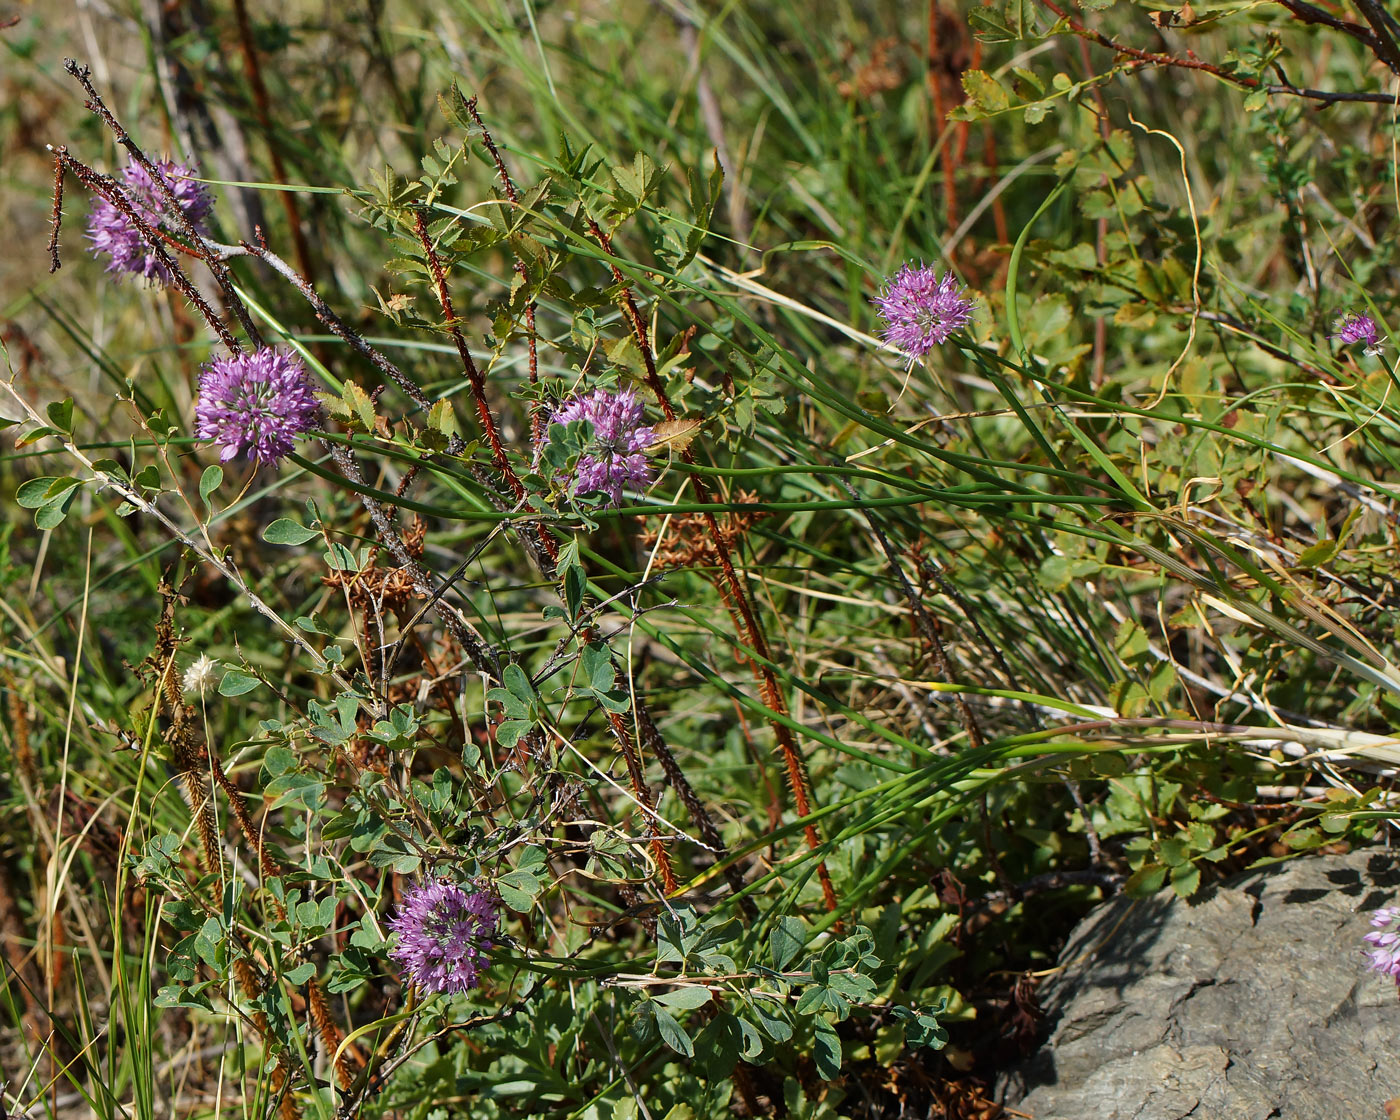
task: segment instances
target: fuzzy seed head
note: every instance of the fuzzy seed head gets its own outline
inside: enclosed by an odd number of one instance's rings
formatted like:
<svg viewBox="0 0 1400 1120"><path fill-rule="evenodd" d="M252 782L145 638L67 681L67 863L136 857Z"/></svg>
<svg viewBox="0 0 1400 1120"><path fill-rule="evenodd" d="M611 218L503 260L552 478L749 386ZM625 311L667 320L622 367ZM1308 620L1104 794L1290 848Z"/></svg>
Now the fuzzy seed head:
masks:
<svg viewBox="0 0 1400 1120"><path fill-rule="evenodd" d="M185 693L191 693L201 697L205 695L214 682L214 678L219 666L219 662L203 653L187 667L182 677L182 688Z"/></svg>

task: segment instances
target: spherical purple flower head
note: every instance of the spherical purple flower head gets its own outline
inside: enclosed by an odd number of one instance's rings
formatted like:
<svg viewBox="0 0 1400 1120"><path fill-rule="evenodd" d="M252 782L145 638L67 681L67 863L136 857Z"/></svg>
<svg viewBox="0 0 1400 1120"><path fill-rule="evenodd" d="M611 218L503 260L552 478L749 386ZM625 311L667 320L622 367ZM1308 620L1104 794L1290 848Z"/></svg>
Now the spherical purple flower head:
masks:
<svg viewBox="0 0 1400 1120"><path fill-rule="evenodd" d="M1392 906L1373 911L1370 919L1371 931L1364 935L1363 940L1371 947L1364 952L1368 967L1372 970L1395 979L1400 985L1400 934L1394 927L1400 918L1400 910Z"/></svg>
<svg viewBox="0 0 1400 1120"><path fill-rule="evenodd" d="M490 964L484 955L493 947L498 931L498 905L490 895L442 880L419 883L409 890L397 915L387 924L400 940L388 954L404 968L411 982L426 992L458 994L478 986L480 972Z"/></svg>
<svg viewBox="0 0 1400 1120"><path fill-rule="evenodd" d="M292 451L295 438L313 428L319 411L311 381L300 358L281 349L265 348L253 352L211 359L201 374L196 412L196 436L213 440L220 446L220 461L228 461L241 453L260 463L273 463Z"/></svg>
<svg viewBox="0 0 1400 1120"><path fill-rule="evenodd" d="M168 268L159 261L155 253L135 226L117 207L105 198L96 197L89 218L87 232L94 254L109 257L107 271L118 274L131 273L143 276L147 281L167 285L171 279ZM136 211L149 226L180 233L180 225L170 213L169 203L145 168L133 162L121 171L118 177ZM190 178L197 173L195 166L164 159L155 165L161 178L170 189L184 214L201 233L212 210L212 199L205 185Z"/></svg>
<svg viewBox="0 0 1400 1120"><path fill-rule="evenodd" d="M951 333L968 325L975 306L974 300L966 296L951 272L939 278L932 267L905 265L890 279L874 302L884 323L883 340L918 361L946 340Z"/></svg>
<svg viewBox="0 0 1400 1120"><path fill-rule="evenodd" d="M1378 327L1373 317L1363 312L1348 312L1335 323L1335 333L1330 336L1345 345L1352 345L1360 342L1365 344L1364 353L1373 356L1381 352L1384 336L1379 335Z"/></svg>
<svg viewBox="0 0 1400 1120"><path fill-rule="evenodd" d="M550 423L563 425L582 420L589 424L587 449L579 458L572 490L577 494L599 491L607 495L613 506L621 504L624 485L644 487L652 480L652 472L644 451L654 438L653 428L643 425L643 406L632 389L615 392L598 389L564 403L550 418Z"/></svg>

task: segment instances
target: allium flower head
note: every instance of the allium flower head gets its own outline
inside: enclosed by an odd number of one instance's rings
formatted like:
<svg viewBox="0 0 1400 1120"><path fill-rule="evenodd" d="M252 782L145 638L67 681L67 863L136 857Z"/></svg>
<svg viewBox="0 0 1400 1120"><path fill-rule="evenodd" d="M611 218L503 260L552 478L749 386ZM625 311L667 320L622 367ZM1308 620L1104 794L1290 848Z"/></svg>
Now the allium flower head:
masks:
<svg viewBox="0 0 1400 1120"><path fill-rule="evenodd" d="M1364 312L1348 312L1335 323L1335 333L1330 336L1345 345L1352 345L1359 342L1365 343L1364 354L1375 356L1381 352L1381 344L1385 339L1379 333L1377 324L1373 317Z"/></svg>
<svg viewBox="0 0 1400 1120"><path fill-rule="evenodd" d="M1400 918L1400 908L1386 907L1372 912L1369 925L1375 927L1362 938L1371 947L1364 952L1369 969L1394 978L1400 985L1400 933L1394 927Z"/></svg>
<svg viewBox="0 0 1400 1120"><path fill-rule="evenodd" d="M490 965L484 954L492 948L498 932L498 909L495 900L486 893L443 881L418 883L409 890L397 915L390 920L389 926L398 936L398 943L388 954L406 970L411 982L426 992L459 994L477 986L481 970Z"/></svg>
<svg viewBox="0 0 1400 1120"><path fill-rule="evenodd" d="M890 279L874 302L885 325L883 332L884 341L918 361L937 346L944 343L952 332L967 326L975 305L973 299L966 296L951 272L939 278L933 267L905 265Z"/></svg>
<svg viewBox="0 0 1400 1120"><path fill-rule="evenodd" d="M643 406L632 389L615 392L598 389L564 403L550 418L550 423L563 425L582 420L589 424L587 447L577 462L577 473L571 487L574 493L601 492L608 496L612 505L621 505L624 485L643 487L651 481L652 473L644 451L654 438L653 428L643 425Z"/></svg>
<svg viewBox="0 0 1400 1120"><path fill-rule="evenodd" d="M220 662L202 653L199 657L186 668L182 678L182 688L184 692L203 696L212 684Z"/></svg>
<svg viewBox="0 0 1400 1120"><path fill-rule="evenodd" d="M201 374L196 414L198 438L215 440L220 446L220 461L227 461L242 453L256 462L272 463L291 452L295 437L311 429L319 412L313 386L300 358L281 349L265 348L253 352L211 359Z"/></svg>
<svg viewBox="0 0 1400 1120"><path fill-rule="evenodd" d="M107 271L118 274L131 273L143 276L147 281L167 285L171 279L169 272L128 217L106 198L96 197L90 215L86 232L94 254L108 257ZM165 197L145 168L133 162L120 172L118 179L137 212L149 226L178 233L180 228ZM192 178L197 172L195 166L164 159L155 164L159 176L170 189L185 215L202 234L212 209L212 199L207 188Z"/></svg>

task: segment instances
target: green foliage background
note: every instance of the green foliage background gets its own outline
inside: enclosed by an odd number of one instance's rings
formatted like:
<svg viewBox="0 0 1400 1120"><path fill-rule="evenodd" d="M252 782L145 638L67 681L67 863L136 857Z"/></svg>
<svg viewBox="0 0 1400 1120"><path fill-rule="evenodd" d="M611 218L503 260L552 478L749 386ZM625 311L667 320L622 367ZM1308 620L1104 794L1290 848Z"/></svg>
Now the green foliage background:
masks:
<svg viewBox="0 0 1400 1120"><path fill-rule="evenodd" d="M1284 7L1000 4L960 11L887 4L394 3L358 8L116 5L110 17L24 7L0 40L6 59L0 114L0 317L11 376L0 567L6 721L0 895L11 1107L118 1118L165 1112L550 1116L878 1115L895 1100L969 1109L1036 1033L1029 987L1074 919L1115 890L1196 892L1220 874L1388 828L1395 711L1395 349L1369 358L1328 338L1343 310L1391 314L1397 190L1387 24L1304 25ZM104 171L122 160L60 61L78 55L109 104L145 150L196 156L220 198L218 242L265 237L434 407L418 407L262 262L234 256L233 283L261 332L300 351L326 388L335 434L276 471L225 467L190 437L196 379L214 339L178 296L111 281L80 247L86 199L69 179L60 271L46 275L51 144ZM530 407L587 382L647 384L649 360L681 416L646 499L613 512L564 501L531 451ZM418 1001L386 960L385 919L412 879L433 873L489 885L504 902L506 934L484 986L469 998ZM871 296L907 260L954 268L980 299L971 333L915 367L879 346ZM525 498L502 486L432 277L439 260ZM389 506L443 595L385 603L384 576L402 566L360 498ZM769 645L755 649L702 514L714 512ZM183 707L174 680L201 653L221 662L219 689ZM801 748L811 812L800 817L779 728ZM518 191L510 200L463 95L472 95ZM654 815L623 761L613 715L631 730ZM449 620L479 636L495 665L466 658ZM651 750L635 698L654 716L675 768ZM557 570L541 562L541 530L561 545Z"/></svg>

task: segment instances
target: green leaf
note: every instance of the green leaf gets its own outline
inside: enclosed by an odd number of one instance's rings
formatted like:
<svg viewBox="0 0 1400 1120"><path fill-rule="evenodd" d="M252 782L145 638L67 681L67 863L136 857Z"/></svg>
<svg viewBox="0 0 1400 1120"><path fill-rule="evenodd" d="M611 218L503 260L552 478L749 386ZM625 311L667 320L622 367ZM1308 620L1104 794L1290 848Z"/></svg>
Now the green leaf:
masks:
<svg viewBox="0 0 1400 1120"><path fill-rule="evenodd" d="M1298 559L1298 566L1305 568L1314 568L1330 562L1339 550L1340 544L1337 540L1324 539L1303 550Z"/></svg>
<svg viewBox="0 0 1400 1120"><path fill-rule="evenodd" d="M212 510L211 497L221 484L224 477L224 468L217 464L209 465L203 472L199 484L199 493L204 504Z"/></svg>
<svg viewBox="0 0 1400 1120"><path fill-rule="evenodd" d="M76 487L68 490L59 498L46 504L35 513L35 523L38 528L46 531L55 528L66 518L68 510L78 491Z"/></svg>
<svg viewBox="0 0 1400 1120"><path fill-rule="evenodd" d="M20 485L16 492L16 501L22 508L37 509L53 501L69 489L78 486L81 480L75 478L46 476L30 480Z"/></svg>
<svg viewBox="0 0 1400 1120"><path fill-rule="evenodd" d="M818 1021L815 1032L813 1057L818 1074L823 1080L832 1081L840 1074L842 1063L842 1049L840 1039L832 1027L823 1021Z"/></svg>
<svg viewBox="0 0 1400 1120"><path fill-rule="evenodd" d="M236 697L247 693L258 687L261 682L255 677L231 669L225 672L218 689L219 694L226 697Z"/></svg>
<svg viewBox="0 0 1400 1120"><path fill-rule="evenodd" d="M299 987L309 981L316 971L314 963L310 962L305 962L284 975L285 979L294 986Z"/></svg>
<svg viewBox="0 0 1400 1120"><path fill-rule="evenodd" d="M299 545L319 536L319 532L308 528L289 518L283 517L275 520L264 529L263 538L267 543L283 545ZM201 493L203 493L203 483L201 483Z"/></svg>
<svg viewBox="0 0 1400 1120"><path fill-rule="evenodd" d="M971 69L963 73L962 83L968 96L977 108L988 114L996 113L1007 109L1010 104L1010 95L995 77L982 70Z"/></svg>
<svg viewBox="0 0 1400 1120"><path fill-rule="evenodd" d="M762 1001L755 1000L752 1005L754 1015L763 1031L776 1042L783 1043L791 1039L793 1035L793 1028L791 1024L785 1017L781 1009L775 1009L770 1015Z"/></svg>
<svg viewBox="0 0 1400 1120"><path fill-rule="evenodd" d="M770 932L769 941L770 960L773 968L781 973L787 966L803 948L806 942L806 929L801 920L793 917L786 917L779 920Z"/></svg>
<svg viewBox="0 0 1400 1120"><path fill-rule="evenodd" d="M528 676L518 663L511 662L504 670L502 676L502 681L506 689L517 698L527 703L536 699L538 695Z"/></svg>
<svg viewBox="0 0 1400 1120"><path fill-rule="evenodd" d="M72 398L66 398L62 401L50 403L46 408L46 414L52 426L62 432L67 433L71 432L74 406Z"/></svg>
<svg viewBox="0 0 1400 1120"><path fill-rule="evenodd" d="M543 889L542 883L533 873L523 870L514 870L496 879L494 885L503 902L511 909L522 913L527 912Z"/></svg>
<svg viewBox="0 0 1400 1120"><path fill-rule="evenodd" d="M581 653L580 665L583 675L587 680L587 686L597 692L606 692L611 690L616 680L616 672L611 659L611 653L607 646L600 643L591 643L584 647Z"/></svg>
<svg viewBox="0 0 1400 1120"><path fill-rule="evenodd" d="M504 720L496 729L496 740L502 746L508 749L514 748L522 737L533 727L533 721L527 720Z"/></svg>
<svg viewBox="0 0 1400 1120"><path fill-rule="evenodd" d="M687 1011L696 1009L710 1002L713 993L708 988L699 986L688 986L672 990L655 997L656 1001L670 1008Z"/></svg>
<svg viewBox="0 0 1400 1120"><path fill-rule="evenodd" d="M652 1011L658 1031L662 1039L671 1049L685 1057L689 1058L694 1056L694 1047L691 1039L680 1023L666 1011L659 1007L653 1007Z"/></svg>

